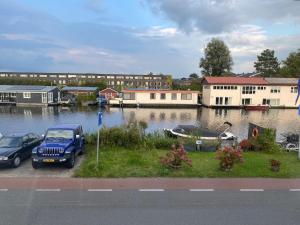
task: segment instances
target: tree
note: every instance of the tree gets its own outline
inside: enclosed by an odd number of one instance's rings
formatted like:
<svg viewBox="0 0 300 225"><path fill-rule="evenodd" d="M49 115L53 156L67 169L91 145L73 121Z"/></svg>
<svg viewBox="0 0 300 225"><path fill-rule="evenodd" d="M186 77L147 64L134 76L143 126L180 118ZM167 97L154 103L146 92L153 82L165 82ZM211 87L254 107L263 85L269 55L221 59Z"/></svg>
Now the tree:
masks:
<svg viewBox="0 0 300 225"><path fill-rule="evenodd" d="M233 63L230 51L229 49L223 41L219 39L215 38L213 38L208 44L205 50L204 58L201 58L200 61L199 67L202 68L202 72L204 75L217 76L222 76L223 73L227 73L230 72L232 67Z"/></svg>
<svg viewBox="0 0 300 225"><path fill-rule="evenodd" d="M266 49L261 54L257 56L257 62L254 63L254 66L256 70L256 72L261 73L262 76L265 77L272 77L277 75L279 71L279 67L280 63L278 61L277 57L275 57L275 55L274 50Z"/></svg>
<svg viewBox="0 0 300 225"><path fill-rule="evenodd" d="M299 49L295 52L290 53L286 60L283 61L283 66L280 71L281 76L288 77L295 77L295 78L299 77L300 73L300 49Z"/></svg>
<svg viewBox="0 0 300 225"><path fill-rule="evenodd" d="M193 73L189 75L189 78L194 79L196 79L200 77L195 73Z"/></svg>

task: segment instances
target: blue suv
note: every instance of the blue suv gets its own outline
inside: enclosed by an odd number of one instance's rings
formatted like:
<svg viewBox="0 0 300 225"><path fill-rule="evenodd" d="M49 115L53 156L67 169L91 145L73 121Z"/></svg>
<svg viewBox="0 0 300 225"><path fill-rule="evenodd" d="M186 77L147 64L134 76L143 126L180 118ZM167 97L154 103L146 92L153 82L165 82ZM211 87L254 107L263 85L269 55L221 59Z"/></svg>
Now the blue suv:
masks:
<svg viewBox="0 0 300 225"><path fill-rule="evenodd" d="M82 126L78 124L62 124L49 128L44 136L43 142L37 147L32 150L32 168L37 169L39 165L43 163L47 164L52 163L65 163L67 168L73 168L75 164L76 156L84 153L85 145L85 141L83 133Z"/></svg>

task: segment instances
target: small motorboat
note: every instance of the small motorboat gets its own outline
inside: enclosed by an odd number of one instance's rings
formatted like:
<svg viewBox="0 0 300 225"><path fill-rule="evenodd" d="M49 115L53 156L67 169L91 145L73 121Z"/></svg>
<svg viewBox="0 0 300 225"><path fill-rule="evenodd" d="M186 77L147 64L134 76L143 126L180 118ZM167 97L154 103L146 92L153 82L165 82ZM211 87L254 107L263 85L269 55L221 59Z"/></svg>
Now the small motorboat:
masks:
<svg viewBox="0 0 300 225"><path fill-rule="evenodd" d="M245 110L250 111L268 111L270 107L269 105L245 105L244 108Z"/></svg>
<svg viewBox="0 0 300 225"><path fill-rule="evenodd" d="M202 128L192 125L179 125L176 127L172 129L166 129L168 128L163 129L165 134L168 136L173 137L192 138L196 138L200 140L220 140L218 139L225 140L235 140L237 137L235 135L228 131L232 125L231 123L227 122L223 123L229 125L229 127L223 131L214 131L206 128Z"/></svg>

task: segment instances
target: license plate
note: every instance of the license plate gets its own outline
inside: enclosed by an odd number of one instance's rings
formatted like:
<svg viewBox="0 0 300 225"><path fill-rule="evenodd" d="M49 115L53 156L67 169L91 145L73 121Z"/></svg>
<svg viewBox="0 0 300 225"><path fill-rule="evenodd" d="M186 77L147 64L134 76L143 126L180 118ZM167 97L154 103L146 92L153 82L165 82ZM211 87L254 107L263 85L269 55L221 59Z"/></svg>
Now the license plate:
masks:
<svg viewBox="0 0 300 225"><path fill-rule="evenodd" d="M54 159L43 159L43 162L47 162L50 163L54 162Z"/></svg>

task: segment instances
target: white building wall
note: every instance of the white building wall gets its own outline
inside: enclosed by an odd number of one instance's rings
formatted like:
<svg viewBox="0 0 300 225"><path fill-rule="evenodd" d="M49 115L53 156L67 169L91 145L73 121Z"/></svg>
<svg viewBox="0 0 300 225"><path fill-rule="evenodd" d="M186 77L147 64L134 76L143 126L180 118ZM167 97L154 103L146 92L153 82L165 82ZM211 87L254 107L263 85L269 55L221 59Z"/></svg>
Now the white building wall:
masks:
<svg viewBox="0 0 300 225"><path fill-rule="evenodd" d="M179 93L181 92L174 93L173 91L173 94L177 94L177 99L173 101L172 96L172 92L131 92L131 93L135 93L135 100L123 100L123 104L138 104L143 105L141 104L156 105L197 105L198 103L198 92L188 92ZM181 99L181 94L191 94L191 99L189 100L185 100ZM155 93L155 99L150 99L150 95L151 93ZM165 94L166 98L165 99L161 99L161 94ZM124 94L126 93L125 91Z"/></svg>
<svg viewBox="0 0 300 225"><path fill-rule="evenodd" d="M237 107L243 105L243 99L250 99L250 105L263 105L264 99L268 100L269 104L274 107L295 107L300 104L300 100L299 99L297 105L295 105L295 100L297 96L297 93L291 93L291 87L295 87L297 86L275 86L277 85L269 86L271 85L260 86L261 87L265 87L265 89L261 90L258 89L259 86L252 85L244 85L245 86L255 86L255 94L243 94L243 85L235 85L237 89L230 90L218 89L213 89L213 86L223 86L221 85L205 85L211 88L203 88L203 94L202 103L207 106L228 106ZM279 93L272 93L271 90L276 87L279 87L280 91ZM216 104L216 97L222 98L222 104ZM228 99L228 103L229 104L225 105L225 100L226 96Z"/></svg>

